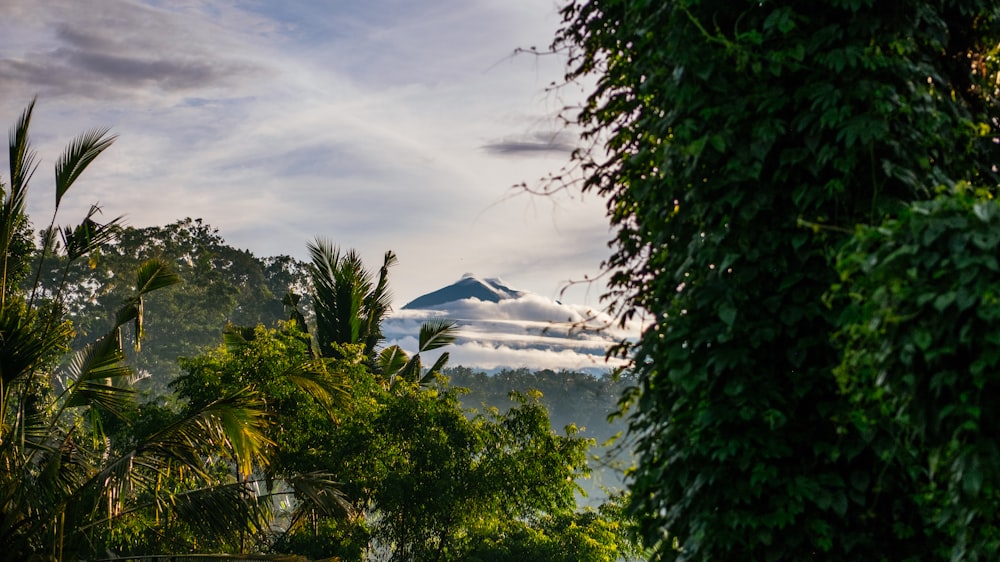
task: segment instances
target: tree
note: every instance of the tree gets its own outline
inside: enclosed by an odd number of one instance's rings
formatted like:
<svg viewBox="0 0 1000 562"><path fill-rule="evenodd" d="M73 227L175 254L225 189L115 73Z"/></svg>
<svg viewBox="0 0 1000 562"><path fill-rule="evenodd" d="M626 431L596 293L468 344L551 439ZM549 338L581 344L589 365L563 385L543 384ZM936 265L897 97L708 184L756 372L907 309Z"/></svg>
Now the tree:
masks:
<svg viewBox="0 0 1000 562"><path fill-rule="evenodd" d="M377 279L365 267L359 255L352 250L342 254L339 248L324 240L319 239L307 246L312 257L309 268L314 312L316 354L326 357L337 357L338 346L363 345L369 366L382 375L387 384L394 384L397 378L428 382L443 369L450 356L444 352L425 373L419 354L441 348L455 342L456 324L451 321L430 321L423 324L418 337L418 351L411 357L397 345L382 349L378 348L382 341L381 324L391 311L391 293L388 286L388 271L398 260L393 252L387 251ZM284 302L292 308L292 316L303 326L307 325L305 316L298 308L299 296L289 293Z"/></svg>
<svg viewBox="0 0 1000 562"><path fill-rule="evenodd" d="M307 245L312 258L309 270L314 298L315 320L315 334L320 354L326 356L331 354L331 344L364 344L369 361L374 364L377 344L383 339L380 330L382 320L390 313L391 295L388 289L388 270L398 260L392 251L386 252L377 282L365 267L359 255L353 249L342 255L339 248L319 238L315 243Z"/></svg>
<svg viewBox="0 0 1000 562"><path fill-rule="evenodd" d="M631 542L630 538L635 536L633 519L626 515L623 504L626 499L617 495L601 505L598 509L549 515L545 515L533 525L522 521L509 521L502 526L503 532L476 537L471 551L464 559L472 562L620 562L638 560L644 554L638 544Z"/></svg>
<svg viewBox="0 0 1000 562"><path fill-rule="evenodd" d="M916 202L880 227L862 227L842 251L837 264L842 282L835 294L846 303L837 340L844 350L842 362L835 372L844 392L856 407L856 422L867 435L880 436L883 456L907 456L922 496L922 510L953 539L931 551L941 558L989 559L1000 547L1000 531L994 521L1000 498L1000 483L996 469L1000 464L996 430L1000 421L993 405L1000 399L1000 360L994 343L1000 336L1000 267L996 257L1000 246L1000 207L993 199L961 190L926 202ZM899 452L900 443L910 446Z"/></svg>
<svg viewBox="0 0 1000 562"><path fill-rule="evenodd" d="M630 423L641 460L632 477L632 508L641 515L643 534L665 560L936 560L944 549L960 560L988 556L995 522L968 536L951 516L941 518L941 503L927 500L928 450L906 441L907 431L882 431L873 411L870 373L835 334L869 320L849 312L847 299L826 297L841 280L836 263L843 247L856 243L856 225L889 223L912 204L971 185L997 190L996 93L1000 15L992 2L905 2L887 6L862 0L831 3L595 0L569 2L554 46L570 51L569 80L594 76L597 83L577 118L592 146L574 155L584 173L583 188L607 196L614 251L608 261L610 306L625 320L644 309L656 320L635 346L623 345L620 351L632 354L639 385L624 401L636 405ZM959 405L949 399L920 403L938 413ZM864 407L844 388L865 388ZM896 272L884 282L910 283ZM921 386L938 372L921 370ZM995 442L984 428L974 438Z"/></svg>
<svg viewBox="0 0 1000 562"><path fill-rule="evenodd" d="M341 359L319 358L312 356L309 340L293 322L279 324L278 328L240 328L231 326L225 331L224 344L193 358L182 359L181 364L186 373L171 384L188 409L197 409L215 399L241 389L259 397L264 403L270 424L265 433L269 443L266 453L267 463L255 466L249 482L257 489L258 498L272 507L266 531L260 534L258 543L265 547L284 540L286 535L304 528L314 532L317 518L341 518L352 513L341 491L341 483L334 480L324 462L330 425L348 401L349 384L364 367L360 362L359 346L337 348Z"/></svg>
<svg viewBox="0 0 1000 562"><path fill-rule="evenodd" d="M400 383L390 392L372 376L371 382L357 386L374 392L368 396L355 392L356 409L330 432L327 463L360 513L366 513L366 526L373 540L369 554L396 561L429 560L463 560L483 539L499 540L514 527L536 528L545 518L567 516L575 510L576 479L587 474L586 451L592 442L577 435L571 426L563 436L552 431L545 409L533 398L517 395L518 406L502 414L495 410L468 416L459 405L455 391L446 387L424 388L413 382Z"/></svg>
<svg viewBox="0 0 1000 562"><path fill-rule="evenodd" d="M93 539L101 529L135 510L140 491L146 491L160 513L193 517L221 533L252 526L254 520L243 517L254 507L247 489L239 484L168 497L157 490L165 475L175 470L206 477L204 457L217 454L245 470L262 445L258 405L236 393L218 399L127 444L112 444L105 428L109 420L123 419L132 399L127 383L132 373L123 363L126 326L132 326L132 336L137 346L144 329L144 302L150 293L177 283L177 278L162 261L144 262L135 273L133 290L118 309L108 331L70 359L65 369L56 368L72 337L72 325L66 317L66 285L63 281L50 291L40 291L37 283L44 258L55 254L68 266L89 257L116 234L119 218L103 224L96 222L97 207L93 207L78 226L55 227L56 214L43 234L35 285L25 292L16 282L27 256L17 254L26 218L24 204L37 159L27 136L35 102L29 104L10 134L10 187L3 186L0 213L0 245L5 252L0 268L0 545L0 560L79 558L95 550ZM80 175L115 140L106 129L94 129L74 139L55 164L55 205L57 214L62 198ZM196 509L208 499L223 511Z"/></svg>
<svg viewBox="0 0 1000 562"><path fill-rule="evenodd" d="M136 386L152 397L163 400L169 393L166 385L181 373L176 358L193 356L203 348L215 346L226 323L241 325L272 325L285 318L281 299L289 290L301 290L307 283L305 265L287 256L257 258L250 253L227 245L216 230L199 219L188 218L160 227L122 227L111 240L84 262L79 260L68 265L56 256L48 256L39 284L43 290L54 290L66 275L65 284L75 288L64 298L68 313L74 321L73 349L80 349L106 331L115 309L130 291L129 280L120 272L133 270L146 259L158 259L168 263L183 281L170 290L155 294L145 303L148 313L142 354L128 352L130 364L146 375Z"/></svg>
<svg viewBox="0 0 1000 562"><path fill-rule="evenodd" d="M555 551L578 560L605 561L634 550L627 541L629 519L609 505L601 511L576 511L577 479L588 474L587 451L593 440L583 439L571 425L563 436L555 433L538 393L515 394L512 408L475 413L462 408L458 400L460 392L439 379L427 383L400 377L392 385L366 365L362 345L337 346L338 359L317 359L294 322L275 329L229 329L225 345L183 362L186 373L173 386L192 407L243 387L262 397L272 423L266 435L272 443L269 465L255 472L253 481L280 506L260 544L271 544L273 550L323 558L418 560L513 559L529 552L539 560ZM302 364L325 363L315 376L303 377ZM298 475L321 476L326 486L298 486L317 480L293 479ZM336 507L340 498L349 503L348 510ZM316 393L317 386L335 391Z"/></svg>
<svg viewBox="0 0 1000 562"><path fill-rule="evenodd" d="M571 425L577 427L581 435L595 441L596 445L588 451L593 469L588 479L580 483L587 493L585 504L595 506L603 502L609 493L623 488L624 473L633 462L630 442L622 436L628 425L618 414L618 401L624 390L635 383L626 373L616 375L608 372L599 378L584 372L519 369L505 369L491 375L462 367L453 367L443 371L450 385L462 389L458 399L464 408L486 410L493 408L503 412L516 404L509 399L511 392L540 394L539 402L546 408L552 427L559 428Z"/></svg>

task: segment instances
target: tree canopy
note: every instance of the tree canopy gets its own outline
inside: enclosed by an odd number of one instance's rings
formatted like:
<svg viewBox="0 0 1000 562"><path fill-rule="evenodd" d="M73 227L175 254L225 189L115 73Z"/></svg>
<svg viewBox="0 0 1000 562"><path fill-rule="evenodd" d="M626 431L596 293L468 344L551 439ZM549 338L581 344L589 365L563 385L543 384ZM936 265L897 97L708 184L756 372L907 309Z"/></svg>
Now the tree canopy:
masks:
<svg viewBox="0 0 1000 562"><path fill-rule="evenodd" d="M970 333L991 334L992 313L972 311L992 302L990 253L996 251L991 199L997 191L1000 11L994 2L787 2L581 0L568 2L554 47L569 52L568 80L592 78L597 82L576 119L591 145L576 152L584 189L604 195L615 234L609 260L611 307L625 319L645 310L656 320L631 351L638 380L631 423L641 460L632 477L632 509L641 516L644 535L666 560L876 560L987 559L996 549L995 495L986 474L996 472L995 433L982 413L994 391L994 361Z"/></svg>
<svg viewBox="0 0 1000 562"><path fill-rule="evenodd" d="M80 349L108 329L110 316L130 289L129 280L122 272L133 270L146 260L157 259L167 263L180 279L180 283L147 299L146 306L149 319L144 328L143 353L127 350L129 361L144 377L136 383L138 389L161 399L169 393L166 385L181 373L176 359L196 355L201 349L214 346L227 323L240 325L273 324L287 317L281 300L288 292L306 293L307 281L306 265L288 256L258 257L248 251L235 248L226 243L216 229L199 219L186 218L164 226L135 227L116 224L114 236L84 260L69 262L59 255L48 255L40 267L39 287L43 293L54 292L61 283L71 289L64 291L64 305L74 325L73 349ZM300 305L307 313L311 308L308 297Z"/></svg>
<svg viewBox="0 0 1000 562"><path fill-rule="evenodd" d="M276 329L231 330L225 345L183 362L186 372L173 386L192 407L246 386L264 395L272 423L266 435L273 444L269 465L257 471L258 486L281 491L286 480L289 493L273 495L279 501L269 536L262 536L259 542L280 551L301 553L316 557L339 556L352 559L425 560L504 560L541 559L557 550L570 559L609 562L636 552L627 532L629 522L616 502L608 502L599 510L577 510L578 479L589 475L587 452L592 443L570 426L561 435L552 430L547 410L538 401L539 393L515 394L510 409L464 410L459 401L460 391L440 379L423 383L375 372L367 366L364 344L337 344L333 350L338 359L316 359L293 322ZM296 475L322 476L322 482L334 485L314 499L321 488L297 485ZM328 374L304 379L301 365L324 361ZM315 393L318 385L335 392Z"/></svg>

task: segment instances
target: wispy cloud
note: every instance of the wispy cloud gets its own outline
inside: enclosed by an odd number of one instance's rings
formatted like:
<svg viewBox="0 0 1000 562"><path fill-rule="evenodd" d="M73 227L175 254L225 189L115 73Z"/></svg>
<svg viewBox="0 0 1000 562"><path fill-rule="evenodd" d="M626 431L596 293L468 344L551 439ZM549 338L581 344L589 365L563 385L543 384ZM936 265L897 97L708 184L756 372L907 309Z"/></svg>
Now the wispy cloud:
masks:
<svg viewBox="0 0 1000 562"><path fill-rule="evenodd" d="M9 3L0 24L0 117L11 123L33 94L41 95L33 130L42 157L54 158L73 134L95 126L111 125L120 138L63 203L71 218L99 200L108 216L126 215L132 225L164 224L187 216L205 218L232 244L265 255L284 253L304 257L306 241L322 234L376 262L387 248L401 257L392 281L401 302L468 270L503 276L541 294L555 294L566 280L594 274L605 255L608 231L602 202L596 198L511 198L512 186L547 176L562 167L576 139L554 117L567 103L546 87L563 73L559 57L511 56L518 47L546 46L559 22L554 5L528 0L466 2L462 0L339 2L305 1L234 3L202 1L53 0ZM44 217L51 212L51 194L42 190L28 201L31 214Z"/></svg>
<svg viewBox="0 0 1000 562"><path fill-rule="evenodd" d="M487 151L494 154L505 155L521 156L552 152L552 153L569 154L577 147L570 142L569 135L564 131L550 131L548 132L538 132L513 138L508 138L487 144L482 147Z"/></svg>

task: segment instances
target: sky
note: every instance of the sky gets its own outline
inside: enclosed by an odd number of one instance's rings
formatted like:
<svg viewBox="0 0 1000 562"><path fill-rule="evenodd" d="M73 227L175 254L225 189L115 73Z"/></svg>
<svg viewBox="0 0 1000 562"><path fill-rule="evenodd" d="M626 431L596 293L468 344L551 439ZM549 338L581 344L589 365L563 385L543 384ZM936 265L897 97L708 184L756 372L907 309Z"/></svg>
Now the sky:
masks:
<svg viewBox="0 0 1000 562"><path fill-rule="evenodd" d="M559 24L558 3L545 0L295 0L273 1L177 0L0 0L0 116L10 128L33 96L39 96L31 129L42 163L32 185L28 211L36 227L47 223L53 207L52 165L71 138L93 127L109 126L119 140L97 160L63 200L59 223L77 222L91 203L99 203L107 220L122 214L132 226L164 225L186 217L199 218L216 227L227 243L262 256L285 254L306 259L306 244L318 236L359 251L371 268L377 268L386 249L400 257L391 277L395 308L471 273L504 279L516 288L564 301L599 307L600 284L567 282L597 277L611 236L602 199L568 190L551 197L528 196L513 186L523 183L536 189L565 166L579 139L560 116L583 99L582 86L549 87L563 77L565 61L561 55L516 54L517 49L547 49Z"/></svg>

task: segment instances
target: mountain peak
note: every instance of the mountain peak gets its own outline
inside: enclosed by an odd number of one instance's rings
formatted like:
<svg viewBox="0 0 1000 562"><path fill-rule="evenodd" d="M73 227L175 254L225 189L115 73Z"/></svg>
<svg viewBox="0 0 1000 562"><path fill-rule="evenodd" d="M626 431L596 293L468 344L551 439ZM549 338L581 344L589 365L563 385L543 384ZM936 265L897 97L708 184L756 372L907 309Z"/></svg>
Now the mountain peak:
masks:
<svg viewBox="0 0 1000 562"><path fill-rule="evenodd" d="M404 305L402 309L422 309L433 308L451 302L473 298L486 302L497 302L508 299L515 299L525 294L524 292L511 288L499 278L483 278L467 272L456 282L444 288L423 295Z"/></svg>

